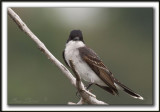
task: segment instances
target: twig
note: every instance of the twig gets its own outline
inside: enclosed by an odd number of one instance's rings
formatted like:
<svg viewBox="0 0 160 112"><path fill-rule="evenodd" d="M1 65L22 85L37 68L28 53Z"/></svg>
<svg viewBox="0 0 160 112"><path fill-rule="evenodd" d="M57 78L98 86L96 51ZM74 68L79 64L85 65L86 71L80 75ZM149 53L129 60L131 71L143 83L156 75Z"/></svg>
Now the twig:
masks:
<svg viewBox="0 0 160 112"><path fill-rule="evenodd" d="M11 17L21 30L25 32L37 45L38 47L47 57L49 59L65 74L70 81L72 85L74 85L77 89L77 85L78 85L79 89L77 90L83 90L83 92L80 92L83 99L82 99L76 104L83 104L85 100L88 104L107 104L103 102L96 99L93 94L88 91L86 93L85 87L84 89L84 84L79 80L78 82L77 80L78 84L77 83L76 85L76 80L75 78L65 66L53 56L43 43L39 40L37 36L35 36L32 32L27 26L15 12L10 8L8 8L8 13L10 17ZM91 96L92 94L93 96Z"/></svg>

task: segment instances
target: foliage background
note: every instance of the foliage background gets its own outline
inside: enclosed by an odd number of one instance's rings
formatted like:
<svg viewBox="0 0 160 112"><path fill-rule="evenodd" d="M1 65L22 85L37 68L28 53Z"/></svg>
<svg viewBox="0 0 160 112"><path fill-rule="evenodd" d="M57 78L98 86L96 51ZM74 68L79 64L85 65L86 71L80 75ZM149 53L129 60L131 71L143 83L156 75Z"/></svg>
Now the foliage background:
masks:
<svg viewBox="0 0 160 112"><path fill-rule="evenodd" d="M71 30L76 29L80 29L83 33L84 39L87 45L93 49L101 58L117 79L118 79L124 84L138 93L143 96L145 100L143 101L135 99L120 91L119 96L114 96L95 86L92 86L93 93L96 94L97 98L113 105L128 104L138 104L140 105L153 103L153 89L152 80L153 76L152 67L152 58L153 28L153 8L13 8L13 9L39 38L54 55L57 58L64 64L65 64L62 58L62 52L65 47L65 43ZM67 104L68 101L76 102L79 100L75 95L77 90L71 85L69 81L57 67L40 52L34 42L18 28L16 24L8 16L8 104Z"/></svg>

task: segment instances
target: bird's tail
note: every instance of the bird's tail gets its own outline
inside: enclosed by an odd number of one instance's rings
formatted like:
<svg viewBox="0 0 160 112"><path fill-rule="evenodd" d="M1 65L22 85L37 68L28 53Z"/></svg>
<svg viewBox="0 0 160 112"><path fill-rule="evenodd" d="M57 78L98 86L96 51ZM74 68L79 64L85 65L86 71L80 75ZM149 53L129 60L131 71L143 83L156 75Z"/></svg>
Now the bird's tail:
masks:
<svg viewBox="0 0 160 112"><path fill-rule="evenodd" d="M143 97L136 93L132 90L127 87L121 83L116 79L115 80L115 84L117 88L121 89L131 96L132 97L138 99L143 100Z"/></svg>

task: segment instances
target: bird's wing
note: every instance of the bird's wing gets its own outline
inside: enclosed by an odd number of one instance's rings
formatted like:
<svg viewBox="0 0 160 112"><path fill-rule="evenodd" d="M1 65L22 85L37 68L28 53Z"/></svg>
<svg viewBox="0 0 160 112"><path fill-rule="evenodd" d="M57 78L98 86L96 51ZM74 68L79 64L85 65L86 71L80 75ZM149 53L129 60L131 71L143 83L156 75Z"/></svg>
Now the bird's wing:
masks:
<svg viewBox="0 0 160 112"><path fill-rule="evenodd" d="M118 92L116 86L114 84L114 80L113 75L107 68L103 63L101 60L92 49L86 47L83 47L79 48L79 50L81 57L91 68L98 76L99 78L117 93Z"/></svg>

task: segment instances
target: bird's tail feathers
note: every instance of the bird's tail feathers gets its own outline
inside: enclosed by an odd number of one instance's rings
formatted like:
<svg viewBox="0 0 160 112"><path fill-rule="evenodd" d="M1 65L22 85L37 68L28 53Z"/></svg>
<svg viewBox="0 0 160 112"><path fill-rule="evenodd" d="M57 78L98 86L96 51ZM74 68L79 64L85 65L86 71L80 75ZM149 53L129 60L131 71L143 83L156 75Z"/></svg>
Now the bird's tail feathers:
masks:
<svg viewBox="0 0 160 112"><path fill-rule="evenodd" d="M132 97L138 99L143 100L143 97L136 93L132 90L127 87L121 83L116 79L115 80L115 84L117 88L124 91Z"/></svg>

